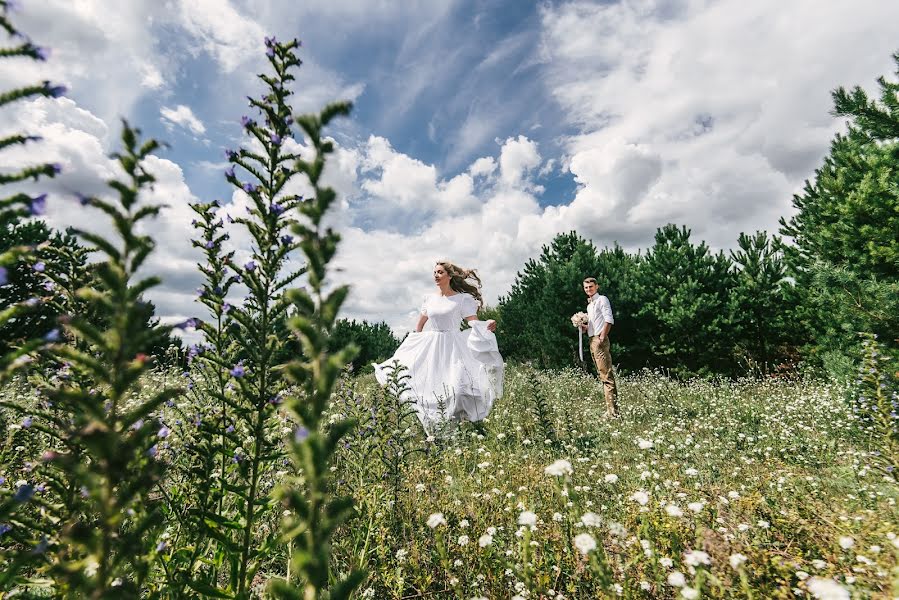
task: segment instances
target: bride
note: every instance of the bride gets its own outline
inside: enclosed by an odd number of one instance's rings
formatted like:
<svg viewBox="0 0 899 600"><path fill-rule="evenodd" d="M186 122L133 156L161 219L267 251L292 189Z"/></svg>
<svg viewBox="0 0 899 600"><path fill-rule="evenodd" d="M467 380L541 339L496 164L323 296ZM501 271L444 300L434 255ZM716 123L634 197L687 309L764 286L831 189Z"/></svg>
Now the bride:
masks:
<svg viewBox="0 0 899 600"><path fill-rule="evenodd" d="M434 266L433 277L437 290L424 298L415 332L408 335L392 357L383 363L374 365L376 378L382 386L387 384L391 365L396 361L405 369L407 390L402 398L414 402L417 414L426 430L446 419L481 421L488 415L495 400L502 395L504 366L494 334L497 325L493 320L479 321L476 313L483 303L480 291L481 282L475 271L461 268L449 262L441 261ZM469 322L470 329L460 330L462 320Z"/></svg>

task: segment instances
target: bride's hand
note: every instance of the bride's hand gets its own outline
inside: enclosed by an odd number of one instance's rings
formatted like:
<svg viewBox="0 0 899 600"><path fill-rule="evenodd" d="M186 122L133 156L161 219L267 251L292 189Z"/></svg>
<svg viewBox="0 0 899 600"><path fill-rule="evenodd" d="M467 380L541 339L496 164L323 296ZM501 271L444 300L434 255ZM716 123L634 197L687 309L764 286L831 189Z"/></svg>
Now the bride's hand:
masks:
<svg viewBox="0 0 899 600"><path fill-rule="evenodd" d="M491 319L487 321L487 329L488 331L495 332L496 328L496 321Z"/></svg>

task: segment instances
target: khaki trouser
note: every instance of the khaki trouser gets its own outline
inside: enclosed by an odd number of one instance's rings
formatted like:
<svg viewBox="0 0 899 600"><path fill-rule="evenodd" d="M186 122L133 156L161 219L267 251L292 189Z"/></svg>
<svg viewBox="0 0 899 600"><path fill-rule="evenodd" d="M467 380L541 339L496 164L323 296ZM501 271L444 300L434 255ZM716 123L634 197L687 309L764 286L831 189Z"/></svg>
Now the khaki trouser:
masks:
<svg viewBox="0 0 899 600"><path fill-rule="evenodd" d="M603 384L607 409L607 413L611 416L618 416L617 395L617 390L614 378L610 349L610 342L607 336L601 344L599 335L593 335L590 340L590 350L596 365L597 370L599 377Z"/></svg>

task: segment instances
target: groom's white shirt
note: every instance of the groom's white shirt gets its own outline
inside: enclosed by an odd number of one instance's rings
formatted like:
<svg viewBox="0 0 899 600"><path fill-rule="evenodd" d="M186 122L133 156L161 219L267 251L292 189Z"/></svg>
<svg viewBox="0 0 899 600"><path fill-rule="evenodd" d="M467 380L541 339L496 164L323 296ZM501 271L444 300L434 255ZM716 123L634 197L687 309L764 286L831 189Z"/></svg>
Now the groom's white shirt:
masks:
<svg viewBox="0 0 899 600"><path fill-rule="evenodd" d="M607 297L595 293L589 300L587 311L588 317L587 330L588 336L597 335L603 328L605 323L615 324L610 303Z"/></svg>

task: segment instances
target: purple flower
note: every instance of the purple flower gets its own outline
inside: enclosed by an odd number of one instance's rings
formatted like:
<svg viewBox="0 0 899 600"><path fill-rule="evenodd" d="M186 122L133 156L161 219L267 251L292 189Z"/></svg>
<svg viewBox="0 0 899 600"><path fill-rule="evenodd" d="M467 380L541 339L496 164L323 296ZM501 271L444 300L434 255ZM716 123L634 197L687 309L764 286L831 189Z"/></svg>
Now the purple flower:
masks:
<svg viewBox="0 0 899 600"><path fill-rule="evenodd" d="M13 528L8 524L4 523L0 523L0 536L1 536L10 531Z"/></svg>
<svg viewBox="0 0 899 600"><path fill-rule="evenodd" d="M214 241L210 241L212 240L208 241L204 244L204 245L206 249L212 249L216 246L215 245Z"/></svg>
<svg viewBox="0 0 899 600"><path fill-rule="evenodd" d="M157 434L159 438L163 439L167 438L170 434L170 429L163 425L160 429Z"/></svg>
<svg viewBox="0 0 899 600"><path fill-rule="evenodd" d="M235 431L235 427L233 425L229 425L226 429L225 432L228 433L232 433Z"/></svg>
<svg viewBox="0 0 899 600"><path fill-rule="evenodd" d="M255 193L258 187L253 184L248 182L249 183L244 183L242 187L244 191L248 193L249 194Z"/></svg>
<svg viewBox="0 0 899 600"><path fill-rule="evenodd" d="M44 339L45 341L53 343L57 342L60 338L60 333L59 329L53 329L46 334L45 333Z"/></svg>
<svg viewBox="0 0 899 600"><path fill-rule="evenodd" d="M131 429L136 431L140 429L143 425L144 423L143 419L138 419L131 427Z"/></svg>
<svg viewBox="0 0 899 600"><path fill-rule="evenodd" d="M53 281L48 281L43 284L44 289L49 292L51 292L55 289L55 285Z"/></svg>
<svg viewBox="0 0 899 600"><path fill-rule="evenodd" d="M276 38L277 37L273 36L271 38L267 37L264 38L264 40L266 47L270 48L274 47L277 42Z"/></svg>
<svg viewBox="0 0 899 600"><path fill-rule="evenodd" d="M48 82L44 82L44 87L45 93L49 96L54 98L58 98L64 95L67 91L67 87L63 85L52 85Z"/></svg>
<svg viewBox="0 0 899 600"><path fill-rule="evenodd" d="M299 443L307 439L309 435L309 430L305 426L299 425L294 433L294 440Z"/></svg>
<svg viewBox="0 0 899 600"><path fill-rule="evenodd" d="M62 165L59 163L53 163L49 165L53 175L56 175L62 172Z"/></svg>
<svg viewBox="0 0 899 600"><path fill-rule="evenodd" d="M41 273L45 271L46 266L44 262L41 261L36 263L32 267L34 271Z"/></svg>
<svg viewBox="0 0 899 600"><path fill-rule="evenodd" d="M265 53L269 58L273 58L275 53L273 48L268 48Z"/></svg>
<svg viewBox="0 0 899 600"><path fill-rule="evenodd" d="M253 272L256 268L256 266L255 262L251 260L244 265L244 269L249 272Z"/></svg>
<svg viewBox="0 0 899 600"><path fill-rule="evenodd" d="M290 245L293 241L293 236L289 235L285 235L281 237L281 241L282 245Z"/></svg>
<svg viewBox="0 0 899 600"><path fill-rule="evenodd" d="M156 548L156 552L160 552L164 551L167 547L167 543L164 541L162 541L157 544Z"/></svg>
<svg viewBox="0 0 899 600"><path fill-rule="evenodd" d="M40 47L34 47L33 49L35 53L37 60L42 61L46 61L49 57L52 51L48 48Z"/></svg>
<svg viewBox="0 0 899 600"><path fill-rule="evenodd" d="M205 289L201 288L197 288L197 293L199 298L205 297L207 293Z"/></svg>
<svg viewBox="0 0 899 600"><path fill-rule="evenodd" d="M282 140L281 136L276 133L272 133L270 137L271 142L276 146L281 144Z"/></svg>
<svg viewBox="0 0 899 600"><path fill-rule="evenodd" d="M231 375L236 378L242 378L245 374L245 370L242 364L238 363L230 371Z"/></svg>
<svg viewBox="0 0 899 600"><path fill-rule="evenodd" d="M8 270L4 267L0 266L0 286L5 285L8 281Z"/></svg>
<svg viewBox="0 0 899 600"><path fill-rule="evenodd" d="M200 320L196 318L189 318L184 321L173 326L178 329L183 330L190 328L196 328L200 324Z"/></svg>
<svg viewBox="0 0 899 600"><path fill-rule="evenodd" d="M241 124L244 128L248 128L254 125L254 121L248 117L246 116L242 116L241 119Z"/></svg>
<svg viewBox="0 0 899 600"><path fill-rule="evenodd" d="M232 166L225 170L225 175L227 179L233 179L235 176L235 170L233 166Z"/></svg>
<svg viewBox="0 0 899 600"><path fill-rule="evenodd" d="M152 447L147 450L147 455L152 458L156 457L158 453L158 448L156 444L155 443Z"/></svg>
<svg viewBox="0 0 899 600"><path fill-rule="evenodd" d="M282 214L285 210L283 206L276 202L272 202L269 208L273 214L278 215Z"/></svg>
<svg viewBox="0 0 899 600"><path fill-rule="evenodd" d="M22 503L26 502L33 496L34 492L34 487L28 484L24 484L19 487L13 497L14 502Z"/></svg>
<svg viewBox="0 0 899 600"><path fill-rule="evenodd" d="M22 428L26 429L30 428L33 422L32 417L28 416L22 420L21 424Z"/></svg>
<svg viewBox="0 0 899 600"><path fill-rule="evenodd" d="M225 314L229 313L233 307L228 303L227 302L222 305L222 312Z"/></svg>
<svg viewBox="0 0 899 600"><path fill-rule="evenodd" d="M47 549L49 545L49 541L46 535L42 535L39 543L32 549L31 553L34 555L43 554Z"/></svg>
<svg viewBox="0 0 899 600"><path fill-rule="evenodd" d="M33 198L32 198L29 204L29 210L31 215L36 216L43 215L46 210L46 204L47 194L42 194L38 196Z"/></svg>
<svg viewBox="0 0 899 600"><path fill-rule="evenodd" d="M91 199L90 197L79 193L77 195L79 202L82 206L86 206L90 203Z"/></svg>
<svg viewBox="0 0 899 600"><path fill-rule="evenodd" d="M227 159L232 161L237 159L238 155L239 154L235 151L231 149L227 149L226 148L225 153Z"/></svg>

